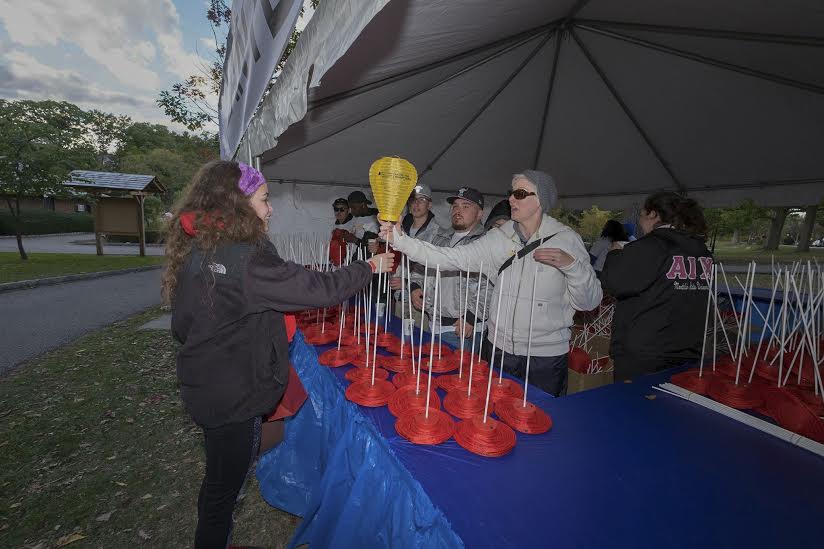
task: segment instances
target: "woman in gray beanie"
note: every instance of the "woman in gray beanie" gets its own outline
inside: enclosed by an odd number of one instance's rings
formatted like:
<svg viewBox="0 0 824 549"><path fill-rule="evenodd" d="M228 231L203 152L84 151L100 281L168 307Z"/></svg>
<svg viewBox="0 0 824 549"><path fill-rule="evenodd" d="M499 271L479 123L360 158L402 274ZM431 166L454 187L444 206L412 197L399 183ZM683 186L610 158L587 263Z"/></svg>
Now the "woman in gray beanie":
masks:
<svg viewBox="0 0 824 549"><path fill-rule="evenodd" d="M443 248L408 237L399 226L382 221L381 236L413 260L446 269L478 270L481 266L495 286L488 317L488 345L490 349L493 335L498 330L496 365L500 356L506 372L524 379L528 345L531 339L530 383L557 397L567 392L567 355L574 312L592 310L600 304L602 292L580 235L547 214L557 204L557 189L553 178L542 171L526 170L513 176L509 193L511 220L467 245L453 248ZM501 293L501 313L497 311L498 298L497 293ZM534 308L534 318L530 334L530 311ZM532 301L533 279L536 285L534 307ZM506 280L502 284L497 283L502 272Z"/></svg>

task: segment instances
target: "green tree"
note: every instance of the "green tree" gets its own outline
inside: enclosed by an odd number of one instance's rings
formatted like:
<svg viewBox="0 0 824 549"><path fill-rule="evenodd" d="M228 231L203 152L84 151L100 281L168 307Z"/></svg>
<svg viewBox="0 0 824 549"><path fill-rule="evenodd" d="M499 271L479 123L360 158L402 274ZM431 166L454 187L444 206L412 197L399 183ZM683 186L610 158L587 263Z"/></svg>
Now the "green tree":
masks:
<svg viewBox="0 0 824 549"><path fill-rule="evenodd" d="M0 100L0 195L4 196L14 219L19 253L23 260L28 258L22 243L22 225L20 203L24 197L48 194L61 194L64 190L63 183L72 169L89 168L95 166L95 149L87 131L89 120L87 114L78 107L66 102L44 101L16 101Z"/></svg>
<svg viewBox="0 0 824 549"><path fill-rule="evenodd" d="M574 229L579 230L582 215L582 211L559 207L550 211L550 215L554 218Z"/></svg>
<svg viewBox="0 0 824 549"><path fill-rule="evenodd" d="M216 48L208 65L202 68L199 74L190 75L181 82L173 84L170 89L161 91L156 102L173 122L180 123L192 131L201 131L210 124L216 125L218 121L218 111L208 102L208 97L218 95L223 74L223 68L226 49L226 37L231 20L231 10L224 0L210 0L206 15L213 32ZM294 30L275 71L275 76L279 73L288 56L293 52L301 31ZM309 0L312 8L316 8L321 0ZM302 7L300 17L304 13Z"/></svg>
<svg viewBox="0 0 824 549"><path fill-rule="evenodd" d="M733 244L739 243L744 237L750 245L754 240L760 240L765 237L770 221L770 210L756 205L750 200L746 200L738 206L731 208L705 208L704 213L710 234L716 234L730 237Z"/></svg>
<svg viewBox="0 0 824 549"><path fill-rule="evenodd" d="M93 109L86 113L88 119L87 130L97 153L97 168L101 170L117 168L114 154L121 145L127 129L132 123L131 119L127 116L120 116Z"/></svg>
<svg viewBox="0 0 824 549"><path fill-rule="evenodd" d="M783 227L782 244L790 244L794 245L798 243L799 237L804 219L803 211L796 208L791 208Z"/></svg>
<svg viewBox="0 0 824 549"><path fill-rule="evenodd" d="M720 215L720 223L726 233L732 232L732 244L739 244L741 232L748 232L747 240L751 241L755 233L761 229L766 230L766 221L768 218L768 213L767 209L757 206L750 200L746 200L735 208L726 208L721 210Z"/></svg>
<svg viewBox="0 0 824 549"><path fill-rule="evenodd" d="M168 205L185 185L190 181L192 176L199 165L190 161L181 153L167 149L156 148L145 152L136 152L121 158L120 163L121 170L125 173L147 174L156 176L168 189L167 196L163 196L163 202Z"/></svg>
<svg viewBox="0 0 824 549"><path fill-rule="evenodd" d="M138 173L156 175L169 190L162 198L165 209L169 207L181 190L190 180L196 170L204 163L219 158L219 146L216 136L207 134L193 135L185 132L181 134L171 132L166 126L144 123L134 123L126 129L117 156L120 171L127 173Z"/></svg>
<svg viewBox="0 0 824 549"><path fill-rule="evenodd" d="M607 210L603 210L593 205L589 210L586 210L582 213L578 230L582 237L585 241L592 242L600 236L606 222L611 219L617 219L621 212L614 212Z"/></svg>

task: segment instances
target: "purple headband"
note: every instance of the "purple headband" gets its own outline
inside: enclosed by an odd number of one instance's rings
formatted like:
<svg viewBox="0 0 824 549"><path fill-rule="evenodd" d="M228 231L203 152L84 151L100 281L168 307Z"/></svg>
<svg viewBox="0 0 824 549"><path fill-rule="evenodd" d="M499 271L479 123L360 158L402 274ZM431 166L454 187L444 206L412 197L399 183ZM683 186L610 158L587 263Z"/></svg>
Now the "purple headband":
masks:
<svg viewBox="0 0 824 549"><path fill-rule="evenodd" d="M261 172L250 166L244 163L238 162L241 172L241 176L238 182L238 187L245 196L250 196L262 185L267 182Z"/></svg>

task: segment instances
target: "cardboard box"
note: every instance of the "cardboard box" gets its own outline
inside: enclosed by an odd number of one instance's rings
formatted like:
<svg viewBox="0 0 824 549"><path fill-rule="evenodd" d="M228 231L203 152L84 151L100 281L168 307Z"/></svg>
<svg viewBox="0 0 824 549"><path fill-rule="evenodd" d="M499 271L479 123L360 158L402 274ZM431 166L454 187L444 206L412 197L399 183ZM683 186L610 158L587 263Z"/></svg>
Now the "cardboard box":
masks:
<svg viewBox="0 0 824 549"><path fill-rule="evenodd" d="M607 385L612 384L614 380L614 371L612 370L613 364L611 359L609 359L607 368L598 373L590 374L583 374L568 368L568 385L567 394L571 394Z"/></svg>
<svg viewBox="0 0 824 549"><path fill-rule="evenodd" d="M584 346L584 350L588 352L593 359L603 357L609 356L610 337L601 335L590 336L588 343ZM581 327L575 326L572 331L572 337L571 342L576 340L576 337L581 333Z"/></svg>
<svg viewBox="0 0 824 549"><path fill-rule="evenodd" d="M608 359L607 364L601 372L590 374L586 374L570 369L568 371L568 389L567 394L574 394L574 393L614 383L614 373L613 369L614 365L612 359ZM606 357L609 355L610 338L602 335L591 336L583 348L589 354L592 359ZM577 326L573 328L572 336L574 340L577 335L581 332L581 327Z"/></svg>

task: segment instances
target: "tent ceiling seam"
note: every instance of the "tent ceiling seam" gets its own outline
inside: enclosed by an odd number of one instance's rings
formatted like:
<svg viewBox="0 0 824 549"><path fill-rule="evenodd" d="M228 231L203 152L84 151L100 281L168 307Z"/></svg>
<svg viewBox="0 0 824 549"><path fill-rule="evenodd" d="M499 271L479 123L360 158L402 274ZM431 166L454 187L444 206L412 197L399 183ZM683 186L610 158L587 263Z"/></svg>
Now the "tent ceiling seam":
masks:
<svg viewBox="0 0 824 549"><path fill-rule="evenodd" d="M571 35L591 65L608 89L634 127L653 154L665 170L670 176L677 189L681 192L685 192L685 188L673 171L651 139L643 128L599 65L584 44L573 27L569 30Z"/></svg>
<svg viewBox="0 0 824 549"><path fill-rule="evenodd" d="M623 41L641 47L687 59L698 63L749 76L819 94L824 94L824 87L809 83L750 68L668 46L595 27L578 24L578 28L613 39Z"/></svg>
<svg viewBox="0 0 824 549"><path fill-rule="evenodd" d="M335 136L355 126L434 89L479 67L526 44L535 39L538 35L527 37L504 48L493 52L489 55L466 67L441 79L429 86L421 90L403 98L377 111L355 121L329 134L278 155L263 159L267 163L282 158Z"/></svg>
<svg viewBox="0 0 824 549"><path fill-rule="evenodd" d="M574 19L577 15L589 2L589 0L578 0L572 7L567 15L565 19L568 22Z"/></svg>
<svg viewBox="0 0 824 549"><path fill-rule="evenodd" d="M824 47L824 37L798 36L715 29L659 25L639 23L590 19L575 19L574 24L580 26L592 25L599 28L603 27L622 28L630 30L649 31L665 34L717 38L744 41L811 47Z"/></svg>
<svg viewBox="0 0 824 549"><path fill-rule="evenodd" d="M524 43L556 27L561 20L557 20L528 30L523 32L508 36L493 42L484 44L449 57L431 62L394 75L390 76L311 102L307 112L334 102L350 98L393 83L400 80L443 66L470 56L482 51L499 47L512 43Z"/></svg>
<svg viewBox="0 0 824 549"><path fill-rule="evenodd" d="M549 41L555 31L550 31L547 35L525 58L475 114L443 149L419 174L419 179L432 170L434 166L464 134L518 75L534 58L537 54Z"/></svg>
<svg viewBox="0 0 824 549"><path fill-rule="evenodd" d="M555 81L558 63L561 47L563 35L566 31L563 27L556 34L556 46L553 58L553 62L549 80L543 115L540 119L541 126L533 162L533 169L537 169L543 144L545 134L548 123L550 103Z"/></svg>

